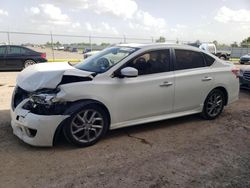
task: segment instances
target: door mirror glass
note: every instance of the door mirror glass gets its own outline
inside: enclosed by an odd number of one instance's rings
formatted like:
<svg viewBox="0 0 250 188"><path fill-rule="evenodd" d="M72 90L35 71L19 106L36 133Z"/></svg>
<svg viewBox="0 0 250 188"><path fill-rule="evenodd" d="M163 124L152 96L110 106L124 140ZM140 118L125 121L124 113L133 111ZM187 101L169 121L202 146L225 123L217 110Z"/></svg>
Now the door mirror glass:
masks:
<svg viewBox="0 0 250 188"><path fill-rule="evenodd" d="M128 67L121 69L121 76L126 77L137 77L138 75L138 70L132 67Z"/></svg>

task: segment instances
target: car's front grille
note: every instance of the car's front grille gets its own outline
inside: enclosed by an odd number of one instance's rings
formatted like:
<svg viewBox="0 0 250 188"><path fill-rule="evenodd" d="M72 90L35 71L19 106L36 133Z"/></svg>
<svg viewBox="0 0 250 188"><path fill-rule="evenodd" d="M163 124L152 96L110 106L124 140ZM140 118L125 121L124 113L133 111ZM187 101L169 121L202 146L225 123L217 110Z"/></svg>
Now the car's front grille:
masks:
<svg viewBox="0 0 250 188"><path fill-rule="evenodd" d="M245 71L243 75L243 77L245 80L249 80L250 82L250 71Z"/></svg>

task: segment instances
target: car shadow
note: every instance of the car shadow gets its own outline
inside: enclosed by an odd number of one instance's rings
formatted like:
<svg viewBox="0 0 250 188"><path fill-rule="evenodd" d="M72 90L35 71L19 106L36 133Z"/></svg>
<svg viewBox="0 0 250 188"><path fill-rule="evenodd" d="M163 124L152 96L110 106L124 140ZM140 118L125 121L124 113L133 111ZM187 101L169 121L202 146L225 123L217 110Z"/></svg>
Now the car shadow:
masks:
<svg viewBox="0 0 250 188"><path fill-rule="evenodd" d="M15 148L20 146L21 147L26 150L47 150L49 151L57 149L61 150L65 150L80 149L70 144L69 144L62 134L61 134L54 147L37 147L31 146L25 143L15 136L12 131L11 124L10 111L8 110L0 110L0 136L1 134L0 143L0 147L8 145ZM110 130L106 135L100 142L104 140L108 142L113 139L117 137L128 136L140 133L145 133L151 131L155 131L163 129L167 129L173 126L180 126L185 123L190 122L197 122L204 121L197 115L191 115L189 116L188 116L172 119L150 123L142 124L129 127L122 128L114 130Z"/></svg>
<svg viewBox="0 0 250 188"><path fill-rule="evenodd" d="M197 122L204 121L200 116L196 114L197 115L192 115L176 118L165 120L148 123L136 125L128 127L120 128L121 129L110 130L107 135L104 139L109 140L109 139L113 139L115 137L119 137L125 135L130 135L137 134L142 132L144 133L152 131L162 130L164 129L168 129L171 127L178 126L182 126L182 125L187 123L188 122Z"/></svg>

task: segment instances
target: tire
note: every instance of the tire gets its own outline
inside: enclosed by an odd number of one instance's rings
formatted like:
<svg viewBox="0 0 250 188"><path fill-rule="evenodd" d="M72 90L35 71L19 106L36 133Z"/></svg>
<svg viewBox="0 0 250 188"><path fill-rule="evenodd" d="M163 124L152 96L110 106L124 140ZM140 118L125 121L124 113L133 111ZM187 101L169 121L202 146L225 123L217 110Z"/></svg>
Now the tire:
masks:
<svg viewBox="0 0 250 188"><path fill-rule="evenodd" d="M213 89L208 95L204 103L203 110L201 114L204 119L211 120L217 118L222 112L224 108L225 102L225 95L222 91L218 89Z"/></svg>
<svg viewBox="0 0 250 188"><path fill-rule="evenodd" d="M88 105L84 105L74 113L71 116L65 125L64 124L63 131L65 136L68 141L72 144L79 147L85 147L93 145L99 141L106 133L109 127L109 121L108 116L106 112L103 108L98 105L94 104L86 104Z"/></svg>
<svg viewBox="0 0 250 188"><path fill-rule="evenodd" d="M241 62L239 63L243 65L244 63L245 62Z"/></svg>
<svg viewBox="0 0 250 188"><path fill-rule="evenodd" d="M23 68L26 68L31 65L35 64L37 63L33 60L26 60L24 63Z"/></svg>

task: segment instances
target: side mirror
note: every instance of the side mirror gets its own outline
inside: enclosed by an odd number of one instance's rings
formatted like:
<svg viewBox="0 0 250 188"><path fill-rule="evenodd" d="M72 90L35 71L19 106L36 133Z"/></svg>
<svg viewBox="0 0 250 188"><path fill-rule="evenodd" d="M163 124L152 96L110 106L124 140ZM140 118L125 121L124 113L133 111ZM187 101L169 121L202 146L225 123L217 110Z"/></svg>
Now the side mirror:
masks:
<svg viewBox="0 0 250 188"><path fill-rule="evenodd" d="M121 76L126 77L137 77L138 75L138 70L132 67L126 67L122 69L121 70Z"/></svg>

